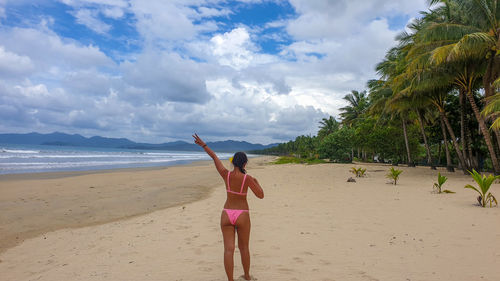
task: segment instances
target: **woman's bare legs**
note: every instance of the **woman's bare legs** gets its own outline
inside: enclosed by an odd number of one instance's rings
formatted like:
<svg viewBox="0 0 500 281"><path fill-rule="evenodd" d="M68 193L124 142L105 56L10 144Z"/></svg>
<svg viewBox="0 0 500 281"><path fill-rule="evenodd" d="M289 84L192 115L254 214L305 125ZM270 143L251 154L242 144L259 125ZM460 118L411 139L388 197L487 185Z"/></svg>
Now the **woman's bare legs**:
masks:
<svg viewBox="0 0 500 281"><path fill-rule="evenodd" d="M224 246L224 265L228 281L234 281L233 277L234 261L235 239L235 226L231 224L225 211L223 211L221 217L221 228L223 236ZM249 214L246 212L240 215L236 222L238 237L238 246L240 251L242 263L244 271L244 277L246 280L250 280L249 270L250 266L249 240L250 232L250 221Z"/></svg>
<svg viewBox="0 0 500 281"><path fill-rule="evenodd" d="M251 226L249 214L247 213L242 213L238 219L236 223L237 227L238 239L238 246L241 256L241 260L244 271L244 278L251 281L249 272L250 266L250 259L249 244L250 230Z"/></svg>
<svg viewBox="0 0 500 281"><path fill-rule="evenodd" d="M233 277L234 259L233 259L235 247L235 230L234 226L230 223L229 219L224 210L221 216L221 228L223 236L224 248L224 265L227 277L228 277L228 281L234 281Z"/></svg>

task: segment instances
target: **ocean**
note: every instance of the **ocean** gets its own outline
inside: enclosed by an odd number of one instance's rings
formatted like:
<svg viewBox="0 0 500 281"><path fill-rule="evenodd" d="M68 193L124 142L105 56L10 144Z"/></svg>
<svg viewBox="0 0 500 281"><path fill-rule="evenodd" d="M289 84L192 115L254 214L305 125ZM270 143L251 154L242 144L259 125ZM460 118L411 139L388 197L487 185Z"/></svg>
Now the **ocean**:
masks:
<svg viewBox="0 0 500 281"><path fill-rule="evenodd" d="M24 145L0 144L0 174L10 174L63 171L81 171L126 168L134 168L164 166L168 166L188 163L201 160L209 160L210 158L204 151L197 152L175 151L147 150L104 148L38 145ZM227 159L233 155L229 153L217 153L220 159Z"/></svg>

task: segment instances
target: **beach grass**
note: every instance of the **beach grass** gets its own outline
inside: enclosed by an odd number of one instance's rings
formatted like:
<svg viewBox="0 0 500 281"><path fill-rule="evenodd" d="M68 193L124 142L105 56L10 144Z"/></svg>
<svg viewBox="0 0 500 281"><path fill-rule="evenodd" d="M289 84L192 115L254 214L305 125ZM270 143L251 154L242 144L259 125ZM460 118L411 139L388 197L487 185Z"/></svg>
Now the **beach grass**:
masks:
<svg viewBox="0 0 500 281"><path fill-rule="evenodd" d="M326 161L322 159L312 158L299 158L291 156L281 156L283 157L279 157L275 162L274 160L273 164L287 164L291 163L298 164L318 164L327 163Z"/></svg>

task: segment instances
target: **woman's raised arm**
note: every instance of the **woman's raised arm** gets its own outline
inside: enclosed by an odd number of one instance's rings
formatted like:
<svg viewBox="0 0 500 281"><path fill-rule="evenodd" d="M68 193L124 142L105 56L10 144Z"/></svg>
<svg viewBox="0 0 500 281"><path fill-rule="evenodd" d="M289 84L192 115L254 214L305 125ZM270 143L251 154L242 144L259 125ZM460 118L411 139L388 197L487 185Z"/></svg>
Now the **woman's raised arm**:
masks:
<svg viewBox="0 0 500 281"><path fill-rule="evenodd" d="M227 170L217 156L215 152L213 152L199 136L195 133L193 136L194 140L195 138L195 143L197 144L204 149L207 154L213 159L215 166L221 177L225 177L226 173L227 175Z"/></svg>

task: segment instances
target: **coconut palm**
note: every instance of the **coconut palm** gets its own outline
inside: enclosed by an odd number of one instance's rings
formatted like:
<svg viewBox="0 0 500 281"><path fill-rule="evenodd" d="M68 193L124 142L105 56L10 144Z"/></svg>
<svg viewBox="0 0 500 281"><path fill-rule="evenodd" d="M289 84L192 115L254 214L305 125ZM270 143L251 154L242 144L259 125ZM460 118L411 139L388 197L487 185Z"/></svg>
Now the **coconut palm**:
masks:
<svg viewBox="0 0 500 281"><path fill-rule="evenodd" d="M388 178L393 180L393 184L396 185L400 175L403 171L398 169L394 169L394 167L391 167L391 168L386 176Z"/></svg>
<svg viewBox="0 0 500 281"><path fill-rule="evenodd" d="M340 126L340 123L332 116L331 116L327 119L328 118L323 118L322 121L318 122L322 125L318 127L320 128L320 129L318 133L318 137L321 139L326 136L338 130Z"/></svg>
<svg viewBox="0 0 500 281"><path fill-rule="evenodd" d="M442 4L449 10L452 9L462 12L462 16L453 21L448 21L435 24L430 31L436 34L440 33L445 34L449 38L455 38L447 44L449 51L446 58L451 61L468 57L473 56L478 60L485 61L487 66L483 77L483 85L485 92L485 97L490 97L495 93L493 83L500 76L500 58L498 52L500 49L500 3L495 0L431 0L429 5Z"/></svg>
<svg viewBox="0 0 500 281"><path fill-rule="evenodd" d="M397 47L391 49L387 54L384 60L376 66L377 72L386 80L384 86L390 88L392 95L390 96L384 96L385 105L382 112L391 116L391 118L397 118L401 120L406 149L407 153L408 165L413 166L408 138L407 127L409 112L415 108L408 95L400 91L404 87L396 78L404 72L407 63L406 58L406 49L403 47ZM378 86L375 82L371 82L376 91L375 92L377 95L377 90L383 91L384 90L383 86ZM371 108L372 112L378 110L378 108L382 99L379 99L377 103Z"/></svg>
<svg viewBox="0 0 500 281"><path fill-rule="evenodd" d="M431 89L436 86L443 87L450 84L454 85L463 94L467 97L480 127L496 172L500 172L500 167L492 144L490 135L485 125L484 119L480 116L478 107L474 99L474 93L478 86L485 64L478 60L478 53L470 52L461 56L450 56L453 52L454 44L465 34L473 29L472 27L455 23L467 22L466 15L455 1L442 1L442 5L428 13L424 13L424 17L415 24L415 33L406 36L405 40L408 51L407 59L409 64L402 79L412 78L419 83L419 87L425 91ZM471 161L465 161L466 157L465 150L465 121L462 117L461 126L461 139L463 144L463 152L453 142L461 164L464 170L468 168ZM449 130L453 140L454 138L449 125L444 121ZM430 1L434 3L441 1Z"/></svg>
<svg viewBox="0 0 500 281"><path fill-rule="evenodd" d="M352 126L360 118L362 118L362 116L366 111L368 107L368 100L367 96L366 91L360 92L352 89L351 93L346 95L343 99L348 102L347 106L340 108L340 115L342 119L342 123L348 126Z"/></svg>
<svg viewBox="0 0 500 281"><path fill-rule="evenodd" d="M500 165L487 127L484 118L480 115L480 110L474 99L474 92L478 87L478 82L482 79L487 98L492 92L492 83L498 76L498 60L497 55L500 23L496 20L500 14L500 10L497 1L491 0L430 0L431 5L438 3L444 4L427 14L425 27L419 30L415 37L414 53L419 55L417 65L422 63L421 59L429 55L429 61L424 61L423 64L430 63L437 67L447 69L453 73L451 83L455 84L466 96L471 106L480 128L490 155L495 173L500 173ZM499 141L498 130L494 130Z"/></svg>
<svg viewBox="0 0 500 281"><path fill-rule="evenodd" d="M490 208L494 202L496 206L498 203L496 199L491 192L488 192L490 188L494 181L500 178L500 176L496 176L490 175L487 177L478 173L477 171L473 170L470 174L476 182L480 188L477 188L469 184L466 185L465 188L469 188L474 190L480 194L478 198L479 203L482 207L486 207L489 202Z"/></svg>

